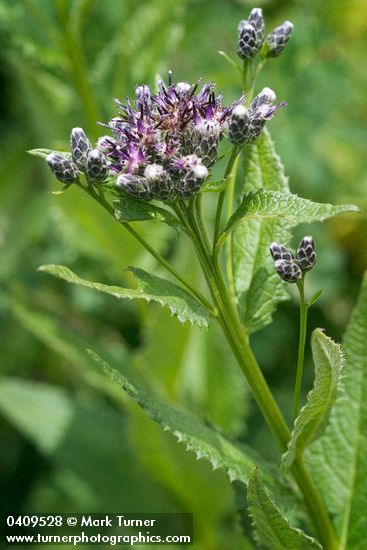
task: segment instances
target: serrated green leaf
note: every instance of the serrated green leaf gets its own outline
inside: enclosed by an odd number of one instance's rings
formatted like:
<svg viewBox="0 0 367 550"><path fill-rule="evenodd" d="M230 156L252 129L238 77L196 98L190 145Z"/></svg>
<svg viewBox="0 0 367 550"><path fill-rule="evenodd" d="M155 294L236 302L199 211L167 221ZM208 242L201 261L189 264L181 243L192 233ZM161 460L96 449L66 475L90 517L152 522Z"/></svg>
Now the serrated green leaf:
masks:
<svg viewBox="0 0 367 550"><path fill-rule="evenodd" d="M305 454L305 458L319 489L334 517L337 532L340 537L339 550L364 550L367 538L367 403L367 272L363 281L359 298L343 340L343 348L345 355L345 365L343 371L343 385L338 391L337 399L330 413L330 419L323 435L311 444Z"/></svg>
<svg viewBox="0 0 367 550"><path fill-rule="evenodd" d="M289 191L287 178L284 174L284 169L279 157L275 151L269 132L265 130L256 142L245 147L243 154L244 161L242 181L237 194L241 199L244 193L257 192L261 187L265 196L260 194L253 196L251 204L252 212L247 211L246 223L236 223L232 237L232 258L235 288L242 319L250 333L257 331L271 322L273 314L279 302L289 299L285 284L276 273L268 248L273 240L287 246L291 236L289 228L303 221L319 220L346 210L345 206L335 210L324 205L315 206L316 211L311 203L292 195L287 199ZM300 210L297 216L288 211L288 217L280 217L284 214L280 211L278 199L283 201L282 207L288 208L293 200L297 203ZM267 192L279 194L265 197ZM247 209L251 206L245 203Z"/></svg>
<svg viewBox="0 0 367 550"><path fill-rule="evenodd" d="M302 456L306 447L317 431L322 423L324 423L336 398L338 383L343 365L343 355L340 346L327 337L320 329L316 329L312 335L311 343L313 359L315 367L315 379L314 386L307 396L307 403L301 410L295 422L287 452L284 454L283 461L284 466L290 467L296 458Z"/></svg>
<svg viewBox="0 0 367 550"><path fill-rule="evenodd" d="M164 429L172 433L179 441L184 443L186 449L194 452L198 459L203 458L209 461L214 469L220 468L225 470L231 481L236 480L247 482L248 476L254 465L250 450L242 444L237 446L228 440L212 426L208 426L193 416L178 410L163 402L133 383L120 373L112 368L95 353L91 350L87 350L90 355L109 377L131 396L150 418L161 425Z"/></svg>
<svg viewBox="0 0 367 550"><path fill-rule="evenodd" d="M249 511L252 516L257 536L259 540L264 546L270 550L322 550L321 545L314 539L308 536L302 531L291 526L274 503L267 492L260 476L258 468L254 468L250 474L247 494L248 498Z"/></svg>
<svg viewBox="0 0 367 550"><path fill-rule="evenodd" d="M220 237L221 243L238 224L254 220L260 221L270 219L277 219L284 222L289 228L293 227L302 223L311 223L317 221L323 221L328 218L341 213L354 211L358 211L357 207L353 205L340 205L334 206L330 204L316 203L307 199L304 199L294 194L274 191L266 191L260 188L256 193L251 192L245 195L239 207L229 220Z"/></svg>
<svg viewBox="0 0 367 550"><path fill-rule="evenodd" d="M111 286L86 280L79 277L65 266L59 265L45 265L39 267L39 270L51 274L68 282L80 285L115 296L116 298L139 299L143 299L148 302L153 301L160 303L164 307L168 307L172 314L178 318L181 323L189 322L202 328L207 328L209 324L209 312L200 303L181 287L167 280L148 273L141 269L135 268L129 268L136 280L138 285L138 289L129 289L116 286Z"/></svg>
<svg viewBox="0 0 367 550"><path fill-rule="evenodd" d="M114 203L114 213L115 217L118 221L125 222L135 221L154 220L160 221L172 226L179 226L180 224L179 220L171 212L167 210L145 201L139 200L125 193L123 193Z"/></svg>
<svg viewBox="0 0 367 550"><path fill-rule="evenodd" d="M232 236L232 258L235 288L242 318L250 333L257 331L271 322L273 313L279 302L289 299L284 284L275 271L268 249L269 243L276 241L286 245L290 238L290 232L283 223L268 219L266 220L252 220L244 224L239 224L234 230ZM284 169L279 157L275 152L274 145L269 133L266 128L256 142L245 147L243 151L243 174L238 194L241 199L244 193L255 192L259 189L288 192L288 180L284 174Z"/></svg>
<svg viewBox="0 0 367 550"><path fill-rule="evenodd" d="M287 520L281 513L269 496L261 479L259 469L255 468L251 471L248 485L247 498L250 513L254 522L257 537L261 543L270 550L322 550L322 548L316 540L306 535L303 531L290 526Z"/></svg>
<svg viewBox="0 0 367 550"><path fill-rule="evenodd" d="M27 437L37 446L42 453L47 454L53 453L60 443L70 423L73 413L73 404L64 389L45 383L41 383L14 378L3 377L0 381L0 412L11 422Z"/></svg>

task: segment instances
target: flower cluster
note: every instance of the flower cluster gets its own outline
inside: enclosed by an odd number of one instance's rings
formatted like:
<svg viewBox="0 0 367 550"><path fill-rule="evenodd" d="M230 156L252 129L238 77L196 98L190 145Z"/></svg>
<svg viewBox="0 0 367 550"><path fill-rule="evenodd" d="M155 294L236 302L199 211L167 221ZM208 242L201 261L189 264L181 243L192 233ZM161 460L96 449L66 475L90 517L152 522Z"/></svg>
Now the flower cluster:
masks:
<svg viewBox="0 0 367 550"><path fill-rule="evenodd" d="M273 104L276 99L275 93L269 88L264 88L255 98L251 103L249 109L239 103L233 110L229 122L229 138L232 143L239 146L254 141L260 134L267 120L271 119L278 108L287 105L284 101L278 103L274 105Z"/></svg>
<svg viewBox="0 0 367 550"><path fill-rule="evenodd" d="M270 244L270 249L274 262L274 267L281 278L285 281L291 283L296 283L302 276L303 272L306 272L312 269L316 262L317 258L314 241L312 237L306 235L301 242L294 257L290 250L280 244L274 243Z"/></svg>
<svg viewBox="0 0 367 550"><path fill-rule="evenodd" d="M245 20L241 20L238 26L238 37L237 50L238 56L242 59L252 59L261 49L265 57L275 57L281 54L285 47L293 31L293 25L287 20L272 30L265 39L265 24L261 8L254 8L250 13L249 17Z"/></svg>
<svg viewBox="0 0 367 550"><path fill-rule="evenodd" d="M285 102L275 103L275 93L269 88L264 88L253 100L247 110L244 104L244 95L227 107L222 104L222 94L215 95L213 83L204 84L199 89L199 83L192 85L186 82L173 83L172 72L169 72L168 84L160 80L157 93L153 93L148 85L136 86L135 99L124 103L117 99L118 114L106 124L98 123L108 128L112 135L101 136L94 149L82 128L73 128L71 136L71 153L50 153L46 160L53 173L60 181L69 184L77 180L81 171L90 183L100 184L110 176L115 176L116 187L139 199L147 201L153 199L164 201L179 199L188 199L200 191L211 168L217 159L220 140L226 132L231 143L237 146L252 142L259 136L265 124ZM286 22L265 38L265 27L261 9L254 8L247 19L240 22L239 31L238 54L245 59L251 58L266 44L269 56L278 55L290 36L292 26Z"/></svg>
<svg viewBox="0 0 367 550"><path fill-rule="evenodd" d="M118 173L117 185L133 196L146 200L152 199L167 200L177 197L187 198L198 192L208 174L208 170L214 163L217 157L219 143L227 124L227 120L238 101L228 107L223 107L221 94L215 96L213 83L205 84L197 94L198 84L192 86L185 82L174 84L170 72L168 86L160 80L158 94L152 94L149 86L145 85L136 87L136 100L132 103L128 100L125 105L116 99L119 110L118 116L114 118L106 126L112 131L112 137L104 136L98 142L99 149L107 156L111 169Z"/></svg>
<svg viewBox="0 0 367 550"><path fill-rule="evenodd" d="M123 104L116 99L120 113L107 124L102 124L111 130L112 136L102 136L94 149L82 128L73 128L71 135L71 154L51 153L46 160L53 173L60 181L69 184L77 180L81 171L89 181L97 184L105 181L109 175L115 175L117 187L142 200L155 199L165 201L177 198L187 199L199 192L210 169L217 159L219 143L225 131L228 131L230 141L238 146L253 141L260 135L265 123L284 102L273 105L275 93L266 87L252 102L248 111L243 104L244 96L229 106L222 106L222 95L215 96L213 83L205 84L197 94L198 85L191 86L184 82L173 84L171 74L168 86L160 81L158 94L152 94L148 85L136 87L136 101Z"/></svg>

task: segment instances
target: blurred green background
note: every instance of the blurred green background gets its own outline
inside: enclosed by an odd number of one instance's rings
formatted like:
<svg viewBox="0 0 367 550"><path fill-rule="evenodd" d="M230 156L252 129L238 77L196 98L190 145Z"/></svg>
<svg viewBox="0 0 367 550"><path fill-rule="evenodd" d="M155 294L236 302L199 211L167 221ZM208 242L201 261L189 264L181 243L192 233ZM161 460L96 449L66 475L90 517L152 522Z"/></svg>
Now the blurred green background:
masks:
<svg viewBox="0 0 367 550"><path fill-rule="evenodd" d="M311 199L338 204L352 202L360 207L362 215L345 215L328 223L298 228L293 245L306 233L316 237L319 256L317 267L309 278L309 291L324 288L323 296L310 312L310 327L323 326L331 337L339 340L350 314L367 261L367 172L365 167L367 135L367 77L365 58L367 47L367 3L363 0L284 1L210 0L0 0L0 249L0 337L1 359L0 400L0 476L3 512L194 512L196 549L230 549L243 547L233 491L224 474L199 461L151 421L100 372L83 351L90 346L111 363L166 400L182 406L255 447L267 458L278 460L276 448L220 335L213 328L208 334L180 325L160 308L139 303L121 302L79 287L73 288L36 270L43 263L63 263L82 276L110 284L127 284L124 267L133 264L160 274L159 268L127 233L76 188L62 195L51 195L59 187L41 160L26 155L26 150L37 147L66 148L72 126L81 126L94 138L105 133L94 121L107 121L114 113L113 97L132 96L135 84L150 83L173 68L176 81L214 80L228 103L240 94L236 73L216 51L223 50L235 57L237 24L255 6L263 8L268 30L288 18L296 25L294 34L283 56L268 62L257 87L270 86L289 104L269 125L294 192ZM277 312L274 323L253 337L253 346L268 380L286 414L290 414L298 331L298 303L294 295ZM171 229L148 223L137 226L176 266L195 280L198 274L190 253ZM308 355L305 388L312 382L312 367Z"/></svg>

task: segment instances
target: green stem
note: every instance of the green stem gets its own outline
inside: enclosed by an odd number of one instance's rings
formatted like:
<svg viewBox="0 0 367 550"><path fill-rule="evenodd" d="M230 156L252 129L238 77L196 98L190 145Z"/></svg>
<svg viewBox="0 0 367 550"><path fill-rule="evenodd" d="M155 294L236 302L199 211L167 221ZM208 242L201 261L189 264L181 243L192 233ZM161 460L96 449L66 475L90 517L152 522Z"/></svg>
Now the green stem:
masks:
<svg viewBox="0 0 367 550"><path fill-rule="evenodd" d="M213 259L207 247L205 238L202 232L201 225L197 218L197 213L191 208L186 208L187 216L192 229L193 243L196 250L211 292L219 313L219 320L252 390L255 398L266 417L271 429L285 451L289 437L289 430L250 349L248 342L245 337L236 311L228 296L223 278L218 265Z"/></svg>
<svg viewBox="0 0 367 550"><path fill-rule="evenodd" d="M233 236L232 232L227 236L226 248L225 252L226 264L226 273L229 293L231 297L232 301L234 301L235 297L234 272L233 274L232 234ZM227 221L233 213L234 204L235 190L236 178L239 160L240 156L238 155L234 163L232 172L230 180L228 184L227 201Z"/></svg>
<svg viewBox="0 0 367 550"><path fill-rule="evenodd" d="M249 89L252 84L253 84L254 78L255 61L252 59L246 59L243 61L242 76L242 87L244 91L248 94Z"/></svg>
<svg viewBox="0 0 367 550"><path fill-rule="evenodd" d="M237 312L227 292L218 264L211 255L206 243L206 239L202 232L202 225L197 218L199 210L186 206L186 213L188 222L191 227L192 241L196 251L211 293L218 310L218 320L229 344L248 383L254 397L270 429L278 442L281 452L286 452L290 435L289 429L257 362L242 329ZM322 544L329 550L334 550L336 546L333 528L323 501L318 492L301 459L298 459L292 467L292 473L303 495L305 504Z"/></svg>
<svg viewBox="0 0 367 550"><path fill-rule="evenodd" d="M305 272L301 279L297 282L300 298L300 326L299 343L297 368L296 380L294 394L294 418L297 418L299 412L301 393L302 381L304 362L305 345L307 330L307 313L308 307L305 298L304 290Z"/></svg>
<svg viewBox="0 0 367 550"><path fill-rule="evenodd" d="M181 275L174 269L172 265L168 262L127 222L119 222L149 253L187 289L214 317L217 313L210 302ZM83 186L80 182L76 184L85 191L105 209L108 213L114 217L114 211L112 206L105 198L102 192L96 193L92 185Z"/></svg>
<svg viewBox="0 0 367 550"><path fill-rule="evenodd" d="M312 521L318 535L319 539L325 550L337 550L338 546L333 525L332 524L328 512L317 488L304 465L303 461L300 457L293 465L291 469L292 474L296 482L302 493L308 514Z"/></svg>
<svg viewBox="0 0 367 550"><path fill-rule="evenodd" d="M257 79L266 62L266 58L261 58L257 61L253 60L244 60L242 76L242 83L243 89L246 93L246 106L249 107L254 93L254 89L256 84Z"/></svg>
<svg viewBox="0 0 367 550"><path fill-rule="evenodd" d="M224 202L226 190L225 188L224 190L220 192L218 200L216 213L215 220L215 224L213 246L213 254L215 249L216 243L218 239L220 231L221 218ZM231 173L234 163L239 152L239 147L233 145L231 153L224 175L224 180L228 179Z"/></svg>

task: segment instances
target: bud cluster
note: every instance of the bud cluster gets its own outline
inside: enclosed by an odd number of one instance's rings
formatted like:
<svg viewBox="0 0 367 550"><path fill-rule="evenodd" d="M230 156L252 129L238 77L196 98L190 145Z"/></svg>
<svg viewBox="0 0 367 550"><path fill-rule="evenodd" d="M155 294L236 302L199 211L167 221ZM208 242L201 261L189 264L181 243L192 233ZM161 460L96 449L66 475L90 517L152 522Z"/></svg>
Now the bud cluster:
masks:
<svg viewBox="0 0 367 550"><path fill-rule="evenodd" d="M270 249L274 262L275 269L280 277L285 281L291 283L295 283L302 278L302 274L312 269L316 262L317 258L313 237L307 236L302 239L295 255L295 257L289 249L277 243L273 243L270 245Z"/></svg>
<svg viewBox="0 0 367 550"><path fill-rule="evenodd" d="M254 58L261 48L266 57L275 57L281 54L285 47L293 31L293 25L287 20L272 30L265 39L265 24L261 8L253 8L247 20L241 20L238 26L238 36L237 51L238 55L241 59L248 60Z"/></svg>
<svg viewBox="0 0 367 550"><path fill-rule="evenodd" d="M109 169L106 157L99 148L93 149L83 129L81 128L74 128L71 133L71 156L60 153L51 153L45 158L51 170L56 177L58 179L64 183L70 184L77 180L79 172L84 172L89 182L98 183L105 181L109 173Z"/></svg>
<svg viewBox="0 0 367 550"><path fill-rule="evenodd" d="M234 108L230 117L228 126L229 136L229 140L234 144L239 146L254 141L260 134L267 120L271 119L278 108L286 105L286 102L280 102L274 105L273 104L276 99L275 93L269 88L264 88L255 98L251 103L248 110L242 105L238 105Z"/></svg>
<svg viewBox="0 0 367 550"><path fill-rule="evenodd" d="M116 185L137 198L145 200L155 199L165 201L169 200L176 197L185 199L190 197L199 192L202 185L205 179L208 175L208 170L199 157L195 155L189 155L174 159L164 165L159 164L148 164L145 168L143 175L128 173L123 173L117 177Z"/></svg>

